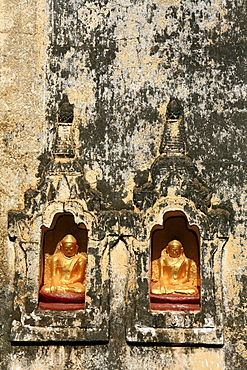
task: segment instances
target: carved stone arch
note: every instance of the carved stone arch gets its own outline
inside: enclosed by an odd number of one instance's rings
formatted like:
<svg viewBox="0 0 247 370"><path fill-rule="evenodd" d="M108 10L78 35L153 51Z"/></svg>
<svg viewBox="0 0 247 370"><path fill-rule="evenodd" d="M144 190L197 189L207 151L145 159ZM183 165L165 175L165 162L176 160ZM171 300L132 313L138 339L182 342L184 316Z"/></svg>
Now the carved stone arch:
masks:
<svg viewBox="0 0 247 370"><path fill-rule="evenodd" d="M209 223L208 218L206 215L196 208L194 203L190 200L186 198L182 197L162 197L156 202L154 206L147 211L144 219L144 223L145 235L150 236L150 231L157 225L163 225L164 219L164 215L168 216L168 212L176 212L173 214L183 214L186 218L189 225L197 225L200 231L201 238L209 239Z"/></svg>
<svg viewBox="0 0 247 370"><path fill-rule="evenodd" d="M73 200L65 202L64 204L63 211L66 212L73 214L75 222L78 224L80 223L84 223L88 231L88 238L91 239L95 239L94 231L98 223L97 218L97 217L87 210L88 209L83 208L83 204L79 201Z"/></svg>
<svg viewBox="0 0 247 370"><path fill-rule="evenodd" d="M43 225L49 228L52 223L56 214L64 211L64 203L60 201L51 201L44 206L40 213L42 214L43 220Z"/></svg>

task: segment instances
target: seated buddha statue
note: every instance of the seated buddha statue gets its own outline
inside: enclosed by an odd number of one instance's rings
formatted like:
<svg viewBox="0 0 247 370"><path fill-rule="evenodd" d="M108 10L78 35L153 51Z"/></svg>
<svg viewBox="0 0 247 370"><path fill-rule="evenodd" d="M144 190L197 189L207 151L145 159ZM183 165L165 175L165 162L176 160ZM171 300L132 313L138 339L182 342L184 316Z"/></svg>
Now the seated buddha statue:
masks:
<svg viewBox="0 0 247 370"><path fill-rule="evenodd" d="M168 244L162 251L161 256L157 261L159 274L158 281L151 286L151 293L159 295L176 294L193 295L198 293L197 284L198 278L197 267L195 262L185 256L184 249L181 243L177 240L171 240Z"/></svg>
<svg viewBox="0 0 247 370"><path fill-rule="evenodd" d="M78 248L77 241L72 234L67 234L57 245L55 252L52 256L46 256L46 259L44 275L44 284L39 292L44 293L79 293L81 294L85 292L85 282L86 260L86 253L78 253Z"/></svg>

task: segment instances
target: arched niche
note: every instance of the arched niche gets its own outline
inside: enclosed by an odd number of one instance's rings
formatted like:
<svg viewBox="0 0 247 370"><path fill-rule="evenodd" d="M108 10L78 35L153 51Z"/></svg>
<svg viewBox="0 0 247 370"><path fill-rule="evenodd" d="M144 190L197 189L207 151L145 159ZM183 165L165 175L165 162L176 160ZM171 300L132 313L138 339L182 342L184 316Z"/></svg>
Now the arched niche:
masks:
<svg viewBox="0 0 247 370"><path fill-rule="evenodd" d="M197 287L200 292L200 240L201 238L198 226L194 225L189 225L186 215L181 211L169 211L164 214L163 221L163 225L156 225L152 227L151 234L151 283L159 280L159 263L158 263L162 250L167 246L169 242L175 239L182 243L184 250L185 256L195 262L197 267ZM175 297L174 295L160 296L155 298L151 293L151 307L153 309L170 310L196 310L200 309L199 302L201 301L198 294L196 299L187 296ZM172 303L173 299L177 303L170 307L168 303ZM156 303L165 304L162 309L162 305L154 305L152 302ZM196 302L197 306L190 306L191 302ZM183 303L188 304L187 308ZM181 304L179 308L179 301L181 301Z"/></svg>
<svg viewBox="0 0 247 370"><path fill-rule="evenodd" d="M41 229L41 263L40 276L39 289L47 282L49 270L48 266L51 257L56 253L56 249L58 244L67 234L71 234L77 240L78 250L77 254L87 254L88 235L88 231L85 224L83 223L76 224L74 220L73 214L68 212L62 212L55 214L52 223L50 227L42 226ZM64 306L60 304L60 300L58 299L59 304L54 305L55 308L50 307L48 303L47 308L41 308L43 309L60 310L60 305L62 310L71 310L77 309L84 308L84 306ZM51 302L53 302L55 298L51 297ZM66 296L62 301L66 301ZM85 293L83 299L85 302Z"/></svg>

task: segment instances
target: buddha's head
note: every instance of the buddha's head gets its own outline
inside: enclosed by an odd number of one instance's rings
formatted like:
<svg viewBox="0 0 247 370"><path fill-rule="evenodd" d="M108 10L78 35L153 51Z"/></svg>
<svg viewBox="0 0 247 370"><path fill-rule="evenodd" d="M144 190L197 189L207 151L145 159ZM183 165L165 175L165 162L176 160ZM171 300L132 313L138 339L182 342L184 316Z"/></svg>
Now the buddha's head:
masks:
<svg viewBox="0 0 247 370"><path fill-rule="evenodd" d="M69 234L67 234L61 241L60 248L61 252L67 257L73 257L76 253L77 255L78 249L77 240L75 239L73 235Z"/></svg>
<svg viewBox="0 0 247 370"><path fill-rule="evenodd" d="M184 250L182 244L177 240L173 240L168 243L166 250L170 257L175 258L177 258L181 256Z"/></svg>

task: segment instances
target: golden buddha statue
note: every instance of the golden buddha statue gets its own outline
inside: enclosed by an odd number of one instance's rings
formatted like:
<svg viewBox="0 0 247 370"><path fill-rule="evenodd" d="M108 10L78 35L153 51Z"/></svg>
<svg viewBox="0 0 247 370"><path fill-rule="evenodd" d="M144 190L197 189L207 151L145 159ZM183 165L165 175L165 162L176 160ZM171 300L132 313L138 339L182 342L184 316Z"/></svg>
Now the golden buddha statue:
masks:
<svg viewBox="0 0 247 370"><path fill-rule="evenodd" d="M173 294L178 294L193 295L198 293L197 284L198 286L198 275L196 263L192 260L186 257L184 253L184 249L181 243L177 240L171 240L168 244L161 252L161 257L157 260L153 261L154 262L156 261L158 266L158 281L151 286L151 293L160 295Z"/></svg>
<svg viewBox="0 0 247 370"><path fill-rule="evenodd" d="M40 292L47 293L85 293L85 283L86 259L86 253L78 253L78 248L77 241L71 234L67 234L57 245L55 252L51 257L46 255L46 259L44 275L44 284Z"/></svg>

